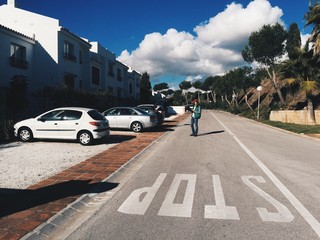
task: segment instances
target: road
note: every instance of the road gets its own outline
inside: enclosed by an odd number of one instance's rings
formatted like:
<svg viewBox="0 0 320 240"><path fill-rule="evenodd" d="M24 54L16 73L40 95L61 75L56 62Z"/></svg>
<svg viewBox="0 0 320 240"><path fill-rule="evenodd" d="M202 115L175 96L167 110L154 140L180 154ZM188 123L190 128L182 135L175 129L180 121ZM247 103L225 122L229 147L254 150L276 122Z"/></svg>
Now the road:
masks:
<svg viewBox="0 0 320 240"><path fill-rule="evenodd" d="M121 187L115 192L102 207L66 239L74 239L210 239L320 239L320 210L319 206L320 192L320 159L319 155L320 141L289 133L260 124L253 121L218 111L205 111L199 123L200 128L198 137L189 136L191 132L188 118L171 132L163 137L145 154L141 158L134 174L119 176L113 180L119 182Z"/></svg>

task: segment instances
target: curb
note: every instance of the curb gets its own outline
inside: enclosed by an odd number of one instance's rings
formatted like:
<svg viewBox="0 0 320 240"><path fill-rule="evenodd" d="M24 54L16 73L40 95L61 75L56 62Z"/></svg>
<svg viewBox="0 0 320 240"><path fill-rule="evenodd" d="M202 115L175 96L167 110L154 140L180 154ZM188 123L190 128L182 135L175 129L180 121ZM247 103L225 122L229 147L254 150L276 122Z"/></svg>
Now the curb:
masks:
<svg viewBox="0 0 320 240"><path fill-rule="evenodd" d="M141 151L126 162L100 182L109 182L121 175L127 174L125 181L112 190L100 193L87 193L80 196L73 202L67 205L67 206L30 232L22 237L21 240L52 239L52 235L54 235L54 239L63 239L67 237L105 204L109 201L114 194L121 189L124 184L141 168L131 169L134 165L151 151L151 149L155 148L159 140L166 137L170 134L169 130L154 139ZM178 119L173 127L178 126L186 117L183 115L182 119ZM64 227L69 224L73 224L71 228Z"/></svg>

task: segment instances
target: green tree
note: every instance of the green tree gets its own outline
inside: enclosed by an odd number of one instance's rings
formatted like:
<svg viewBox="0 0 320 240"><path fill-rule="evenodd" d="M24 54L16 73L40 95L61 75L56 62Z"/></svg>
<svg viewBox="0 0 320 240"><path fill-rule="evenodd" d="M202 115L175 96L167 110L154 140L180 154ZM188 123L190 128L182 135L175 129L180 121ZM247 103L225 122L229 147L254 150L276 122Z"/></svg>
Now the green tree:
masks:
<svg viewBox="0 0 320 240"><path fill-rule="evenodd" d="M277 93L282 104L286 104L282 94L278 76L277 75L275 70L275 66L280 57L284 55L285 49L284 43L287 38L287 33L283 27L278 23L272 26L270 25L264 25L258 32L254 32L250 35L248 44L242 52L243 59L251 64L254 60L266 66L265 68L272 83Z"/></svg>
<svg viewBox="0 0 320 240"><path fill-rule="evenodd" d="M192 83L192 85L194 88L201 89L202 83L201 81L196 81Z"/></svg>
<svg viewBox="0 0 320 240"><path fill-rule="evenodd" d="M218 95L221 97L221 101L223 102L226 101L230 105L227 98L228 94L230 94L230 88L228 78L229 77L225 75L223 76L215 76L215 79L213 87L212 85L212 90Z"/></svg>
<svg viewBox="0 0 320 240"><path fill-rule="evenodd" d="M210 90L210 88L214 83L214 77L210 76L209 77L208 76L202 84L201 89L205 90L206 91Z"/></svg>
<svg viewBox="0 0 320 240"><path fill-rule="evenodd" d="M301 36L300 31L297 24L295 23L294 23L290 25L288 32L288 34L286 46L286 50L288 53L289 60L290 59L294 59L298 58L301 52Z"/></svg>
<svg viewBox="0 0 320 240"><path fill-rule="evenodd" d="M319 70L318 57L314 56L309 52L304 52L296 59L292 60L288 60L282 63L281 68L283 78L291 85L299 85L301 90L303 90L306 94L307 99L308 115L308 120L309 124L316 124L315 118L313 101L312 100L316 94L316 90L320 89L319 84L320 74Z"/></svg>
<svg viewBox="0 0 320 240"><path fill-rule="evenodd" d="M150 80L150 75L146 72L144 72L141 77L140 88L140 97L141 103L145 103L149 102L150 99L152 95L152 91Z"/></svg>
<svg viewBox="0 0 320 240"><path fill-rule="evenodd" d="M185 98L183 96L182 90L176 90L175 92L174 90L173 97L172 105L176 106L180 106L185 104Z"/></svg>
<svg viewBox="0 0 320 240"><path fill-rule="evenodd" d="M251 106L248 102L248 93L249 95L248 89L253 87L257 87L259 84L261 79L259 79L255 78L255 74L252 68L250 67L245 66L243 67L237 68L233 70L229 73L230 77L229 77L232 83L233 87L233 91L234 93L239 91L243 91L244 97L240 100L242 101L244 100L249 109L253 110Z"/></svg>
<svg viewBox="0 0 320 240"><path fill-rule="evenodd" d="M163 89L168 89L169 87L167 83L163 82L164 83L155 84L153 88L154 91L165 90Z"/></svg>
<svg viewBox="0 0 320 240"><path fill-rule="evenodd" d="M192 85L190 81L184 81L180 83L179 86L180 89L183 90L190 89L188 88L192 87Z"/></svg>
<svg viewBox="0 0 320 240"><path fill-rule="evenodd" d="M312 50L314 55L319 55L320 53L320 9L320 5L318 2L314 5L310 5L309 10L305 15L306 25L307 26L313 25L313 29L309 38L308 42L312 42L313 44Z"/></svg>

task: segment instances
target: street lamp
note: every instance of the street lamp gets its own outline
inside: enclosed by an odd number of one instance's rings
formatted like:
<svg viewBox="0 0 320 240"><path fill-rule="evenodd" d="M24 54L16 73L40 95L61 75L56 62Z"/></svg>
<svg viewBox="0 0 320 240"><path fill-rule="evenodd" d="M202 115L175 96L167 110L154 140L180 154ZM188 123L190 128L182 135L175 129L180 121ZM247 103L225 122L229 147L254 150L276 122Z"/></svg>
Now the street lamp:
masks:
<svg viewBox="0 0 320 240"><path fill-rule="evenodd" d="M257 117L258 121L259 119L259 115L260 101L260 93L262 89L262 86L258 86L257 88L258 94L258 104Z"/></svg>

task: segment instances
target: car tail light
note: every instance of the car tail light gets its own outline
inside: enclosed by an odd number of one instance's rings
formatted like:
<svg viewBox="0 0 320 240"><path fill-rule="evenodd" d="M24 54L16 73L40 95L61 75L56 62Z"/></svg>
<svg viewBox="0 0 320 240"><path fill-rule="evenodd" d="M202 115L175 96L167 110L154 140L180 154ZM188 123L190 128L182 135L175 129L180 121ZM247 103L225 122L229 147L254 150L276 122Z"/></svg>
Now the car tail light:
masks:
<svg viewBox="0 0 320 240"><path fill-rule="evenodd" d="M98 122L89 122L91 125L99 127L100 125L100 123Z"/></svg>

